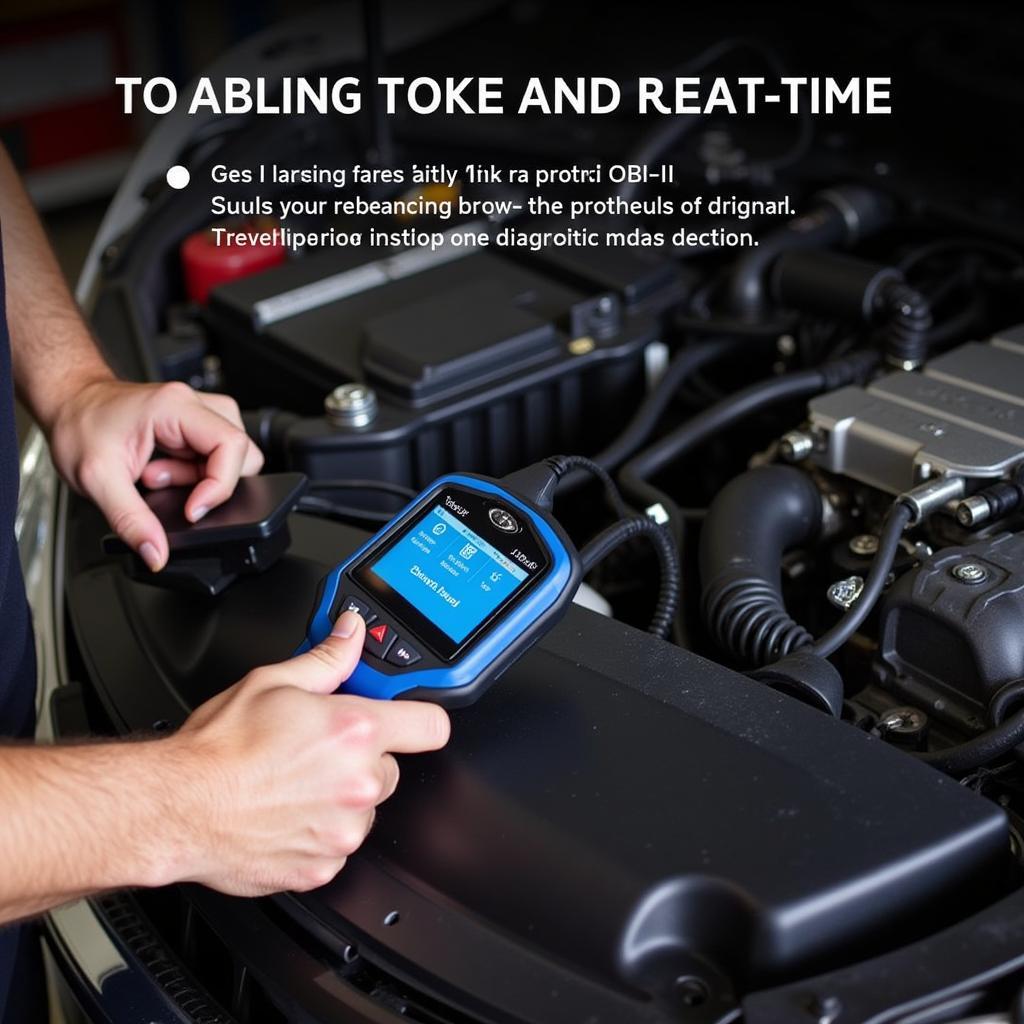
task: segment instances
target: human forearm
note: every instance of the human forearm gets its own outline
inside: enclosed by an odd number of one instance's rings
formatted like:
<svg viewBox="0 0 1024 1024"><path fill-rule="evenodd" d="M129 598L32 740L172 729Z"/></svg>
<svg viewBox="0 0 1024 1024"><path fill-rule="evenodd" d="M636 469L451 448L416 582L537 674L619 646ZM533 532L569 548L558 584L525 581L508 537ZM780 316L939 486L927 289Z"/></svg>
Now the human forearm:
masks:
<svg viewBox="0 0 1024 1024"><path fill-rule="evenodd" d="M183 874L191 832L192 784L176 762L180 756L174 740L36 747L16 745L0 747L0 804L4 824L0 828L0 924L32 915L87 894L116 888L164 884Z"/></svg>
<svg viewBox="0 0 1024 1024"><path fill-rule="evenodd" d="M87 382L113 377L95 344L67 286L42 227L7 152L0 145L0 227L3 239L8 319L17 388L20 396L43 427L48 431L60 407Z"/></svg>

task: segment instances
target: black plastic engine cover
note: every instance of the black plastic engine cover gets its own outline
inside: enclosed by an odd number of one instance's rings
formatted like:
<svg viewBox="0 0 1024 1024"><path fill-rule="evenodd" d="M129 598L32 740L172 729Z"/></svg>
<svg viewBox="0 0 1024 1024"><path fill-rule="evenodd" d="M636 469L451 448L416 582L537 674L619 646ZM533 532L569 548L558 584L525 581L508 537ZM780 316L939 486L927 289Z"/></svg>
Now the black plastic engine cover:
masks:
<svg viewBox="0 0 1024 1024"><path fill-rule="evenodd" d="M443 753L404 759L402 785L384 807L364 848L333 883L318 892L280 902L316 943L351 942L407 983L474 1017L534 1021L655 1021L677 1017L684 993L701 990L704 1009L694 1019L714 1019L750 988L849 961L865 952L920 936L995 896L1010 854L1003 811L942 775L851 727L699 657L576 607L475 706L453 713L453 740ZM187 711L256 665L286 656L301 639L316 583L325 570L360 541L358 532L303 516L291 516L292 551L264 576L242 579L218 598L203 601L133 582L96 554L102 526L94 512L75 500L69 519L68 597L72 623L92 685L123 730L182 720Z"/></svg>

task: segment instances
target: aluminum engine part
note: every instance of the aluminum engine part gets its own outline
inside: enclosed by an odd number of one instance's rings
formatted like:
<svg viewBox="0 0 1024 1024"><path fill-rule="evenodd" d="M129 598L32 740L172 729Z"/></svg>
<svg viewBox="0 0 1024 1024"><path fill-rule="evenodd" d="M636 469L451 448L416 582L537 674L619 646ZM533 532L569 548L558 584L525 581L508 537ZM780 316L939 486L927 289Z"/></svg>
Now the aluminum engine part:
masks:
<svg viewBox="0 0 1024 1024"><path fill-rule="evenodd" d="M820 439L811 460L824 468L896 495L931 476L958 476L979 480L1004 479L1024 458L1024 324L1002 332L987 342L969 342L929 361L922 370L886 374L865 387L849 386L815 398L809 404L809 419L814 434Z"/></svg>

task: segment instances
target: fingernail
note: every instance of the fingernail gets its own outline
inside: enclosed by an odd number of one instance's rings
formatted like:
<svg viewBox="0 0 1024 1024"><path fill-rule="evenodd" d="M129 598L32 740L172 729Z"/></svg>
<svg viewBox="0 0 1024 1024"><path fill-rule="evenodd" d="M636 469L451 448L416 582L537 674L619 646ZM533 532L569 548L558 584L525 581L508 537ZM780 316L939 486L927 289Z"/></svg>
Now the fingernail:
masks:
<svg viewBox="0 0 1024 1024"><path fill-rule="evenodd" d="M350 611L345 611L336 621L332 630L333 635L346 639L350 638L354 635L358 628L360 621L360 617L356 612Z"/></svg>
<svg viewBox="0 0 1024 1024"><path fill-rule="evenodd" d="M169 471L165 470L158 473L154 480L154 485L158 487L163 486L169 483L171 479L171 475Z"/></svg>
<svg viewBox="0 0 1024 1024"><path fill-rule="evenodd" d="M161 568L161 560L155 545L147 541L142 544L139 549L139 554L147 566L151 571L156 572Z"/></svg>
<svg viewBox="0 0 1024 1024"><path fill-rule="evenodd" d="M209 511L208 506L200 506L194 509L192 514L193 522L196 522L203 518Z"/></svg>

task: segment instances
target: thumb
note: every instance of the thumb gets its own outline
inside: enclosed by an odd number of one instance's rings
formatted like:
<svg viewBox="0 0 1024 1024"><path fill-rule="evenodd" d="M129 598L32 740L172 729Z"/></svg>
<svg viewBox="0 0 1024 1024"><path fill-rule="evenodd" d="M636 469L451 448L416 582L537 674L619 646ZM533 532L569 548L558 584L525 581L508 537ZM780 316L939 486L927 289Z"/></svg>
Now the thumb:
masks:
<svg viewBox="0 0 1024 1024"><path fill-rule="evenodd" d="M365 636L365 623L361 616L352 611L345 611L336 621L329 636L315 647L285 663L282 667L286 678L290 684L313 693L331 694L352 674L362 653Z"/></svg>
<svg viewBox="0 0 1024 1024"><path fill-rule="evenodd" d="M134 551L138 554L152 571L158 571L166 563L168 546L164 530L157 517L146 503L127 473L112 468L110 473L103 474L102 479L98 479L89 494L119 537Z"/></svg>

